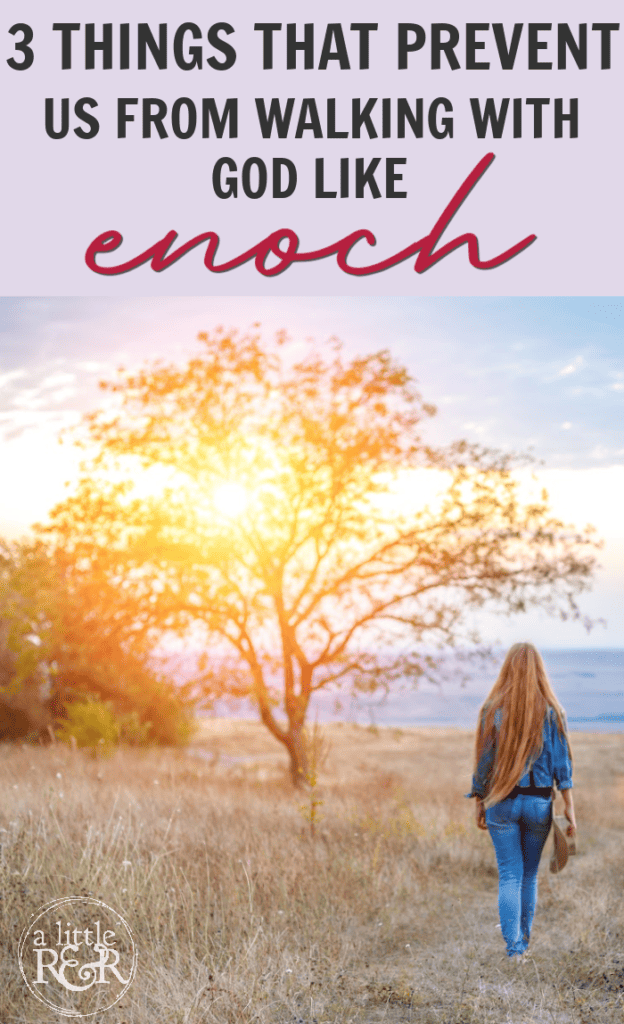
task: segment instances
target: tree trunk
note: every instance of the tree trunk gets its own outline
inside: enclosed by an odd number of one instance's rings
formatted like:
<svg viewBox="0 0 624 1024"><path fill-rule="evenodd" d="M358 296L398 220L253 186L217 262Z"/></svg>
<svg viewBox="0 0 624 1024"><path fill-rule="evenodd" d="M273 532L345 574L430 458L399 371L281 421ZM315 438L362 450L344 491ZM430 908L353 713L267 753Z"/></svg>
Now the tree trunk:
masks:
<svg viewBox="0 0 624 1024"><path fill-rule="evenodd" d="M303 788L309 782L309 763L308 750L305 733L305 713L308 703L310 690L308 685L306 700L303 706L298 704L293 692L292 677L288 678L288 668L286 682L286 711L289 723L287 731L283 731L275 721L270 706L261 668L255 659L249 659L254 681L254 695L257 701L262 721L276 739L285 746L289 754L291 779L295 788Z"/></svg>
<svg viewBox="0 0 624 1024"><path fill-rule="evenodd" d="M283 741L288 751L290 760L290 771L293 784L296 788L303 788L308 782L309 765L308 760L308 754L303 727L292 727L290 731L286 734Z"/></svg>

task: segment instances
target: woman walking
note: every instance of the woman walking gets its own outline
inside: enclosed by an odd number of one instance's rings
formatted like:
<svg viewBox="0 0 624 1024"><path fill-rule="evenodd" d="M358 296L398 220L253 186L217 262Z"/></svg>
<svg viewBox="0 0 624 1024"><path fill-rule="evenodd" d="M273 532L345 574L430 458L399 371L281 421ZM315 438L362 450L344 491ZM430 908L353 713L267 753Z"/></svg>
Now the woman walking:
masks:
<svg viewBox="0 0 624 1024"><path fill-rule="evenodd" d="M494 845L499 875L499 916L508 957L519 958L528 947L536 904L538 865L552 822L552 787L555 782L563 797L569 837L576 834L576 826L572 795L572 763L564 713L551 688L541 656L531 644L521 643L511 646L498 677L481 710L475 745L475 766L470 797L476 797L476 822L478 827L489 831Z"/></svg>

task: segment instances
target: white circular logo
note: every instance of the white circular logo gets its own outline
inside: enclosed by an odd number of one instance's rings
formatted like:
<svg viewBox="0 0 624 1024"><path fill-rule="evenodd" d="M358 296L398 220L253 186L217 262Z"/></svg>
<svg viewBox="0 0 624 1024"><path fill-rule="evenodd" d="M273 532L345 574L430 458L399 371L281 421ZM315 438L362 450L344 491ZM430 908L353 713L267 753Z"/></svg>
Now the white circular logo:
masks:
<svg viewBox="0 0 624 1024"><path fill-rule="evenodd" d="M30 992L41 1002L55 1011L69 1017L86 1017L109 1009L120 1001L132 982L136 973L137 951L130 927L121 915L105 903L92 897L67 897L48 903L35 912L21 936L18 949L19 968Z"/></svg>

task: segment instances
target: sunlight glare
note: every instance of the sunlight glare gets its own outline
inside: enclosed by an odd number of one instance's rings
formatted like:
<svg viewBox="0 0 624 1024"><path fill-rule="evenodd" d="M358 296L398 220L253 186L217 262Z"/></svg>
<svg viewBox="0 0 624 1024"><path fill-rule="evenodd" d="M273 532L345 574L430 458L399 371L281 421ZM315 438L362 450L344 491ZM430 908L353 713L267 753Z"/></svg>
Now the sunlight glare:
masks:
<svg viewBox="0 0 624 1024"><path fill-rule="evenodd" d="M213 499L215 508L223 515L229 518L234 518L242 514L246 509L249 503L249 494L245 487L237 483L231 482L226 482L215 488Z"/></svg>

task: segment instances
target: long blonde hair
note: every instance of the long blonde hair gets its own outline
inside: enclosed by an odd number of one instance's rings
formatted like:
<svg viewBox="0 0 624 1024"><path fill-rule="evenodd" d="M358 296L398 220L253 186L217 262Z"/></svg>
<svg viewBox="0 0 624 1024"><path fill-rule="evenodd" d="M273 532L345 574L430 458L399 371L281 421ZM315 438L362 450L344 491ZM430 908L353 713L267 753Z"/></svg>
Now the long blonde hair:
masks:
<svg viewBox="0 0 624 1024"><path fill-rule="evenodd" d="M540 754L543 743L543 724L549 705L554 710L560 735L568 737L564 714L551 687L542 658L531 643L516 643L509 649L497 679L481 709L475 744L475 766L477 765L486 746L491 743L496 751L490 787L484 802L486 808L504 799L518 783L525 771L527 762L533 763ZM503 718L497 731L495 724L495 715L500 709Z"/></svg>

